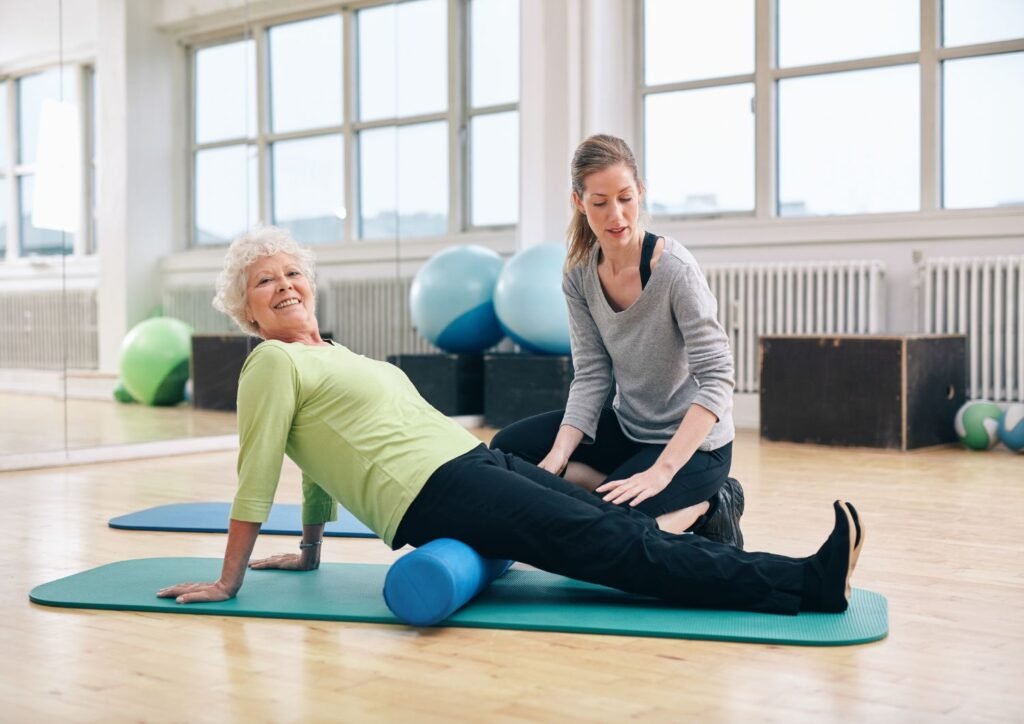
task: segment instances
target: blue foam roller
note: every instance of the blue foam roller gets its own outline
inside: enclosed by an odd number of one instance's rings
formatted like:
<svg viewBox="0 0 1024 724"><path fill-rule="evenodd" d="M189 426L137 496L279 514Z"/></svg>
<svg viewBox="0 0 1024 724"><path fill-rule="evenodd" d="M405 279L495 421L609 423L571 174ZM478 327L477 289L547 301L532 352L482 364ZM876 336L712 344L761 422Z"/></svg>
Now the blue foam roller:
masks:
<svg viewBox="0 0 1024 724"><path fill-rule="evenodd" d="M442 538L430 542L407 554L393 564L386 575L383 591L385 602L394 615L406 623L415 626L432 626L444 620L475 597L512 565L512 561L485 559L469 546L454 539Z"/></svg>

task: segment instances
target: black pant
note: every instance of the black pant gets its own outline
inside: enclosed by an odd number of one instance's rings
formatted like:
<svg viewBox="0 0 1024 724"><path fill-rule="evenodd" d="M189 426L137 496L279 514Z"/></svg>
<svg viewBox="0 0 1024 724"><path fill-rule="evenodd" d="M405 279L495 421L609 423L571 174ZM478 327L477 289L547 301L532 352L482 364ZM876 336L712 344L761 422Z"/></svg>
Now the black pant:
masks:
<svg viewBox="0 0 1024 724"><path fill-rule="evenodd" d="M730 469L732 442L712 451L696 451L662 492L641 502L635 508L652 517L682 509L713 498L726 481ZM585 464L606 475L606 480L622 480L650 468L665 448L665 444L640 443L630 439L623 432L614 411L604 408L599 419L594 444L580 444L569 460ZM564 410L556 410L520 420L504 428L492 438L491 447L517 456L533 464L539 463L550 451L564 416Z"/></svg>
<svg viewBox="0 0 1024 724"><path fill-rule="evenodd" d="M807 560L766 553L751 553L692 534L674 535L659 530L654 519L629 507L611 504L515 456L481 446L443 465L431 476L402 519L392 546L410 545L419 546L437 538L448 537L465 542L486 558L515 560L554 573L639 594L658 597L683 606L793 614L799 611Z"/></svg>

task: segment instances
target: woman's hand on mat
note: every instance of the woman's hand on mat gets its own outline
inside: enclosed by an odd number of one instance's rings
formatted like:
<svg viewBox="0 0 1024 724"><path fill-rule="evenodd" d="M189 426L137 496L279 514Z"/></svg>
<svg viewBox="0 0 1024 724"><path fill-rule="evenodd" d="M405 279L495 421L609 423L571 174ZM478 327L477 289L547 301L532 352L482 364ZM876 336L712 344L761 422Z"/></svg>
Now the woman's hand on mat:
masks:
<svg viewBox="0 0 1024 724"><path fill-rule="evenodd" d="M667 476L653 469L649 469L628 478L606 482L595 489L598 494L605 493L603 500L616 504L630 503L633 507L663 491L668 485L671 480L671 476Z"/></svg>
<svg viewBox="0 0 1024 724"><path fill-rule="evenodd" d="M265 558L251 561L248 566L253 569L274 569L300 571L313 570L317 569L319 565L319 558L310 556L308 561L302 554L278 554Z"/></svg>
<svg viewBox="0 0 1024 724"><path fill-rule="evenodd" d="M176 603L217 602L232 599L238 590L227 586L220 581L209 583L182 583L164 588L158 591L157 596L163 598L175 598Z"/></svg>

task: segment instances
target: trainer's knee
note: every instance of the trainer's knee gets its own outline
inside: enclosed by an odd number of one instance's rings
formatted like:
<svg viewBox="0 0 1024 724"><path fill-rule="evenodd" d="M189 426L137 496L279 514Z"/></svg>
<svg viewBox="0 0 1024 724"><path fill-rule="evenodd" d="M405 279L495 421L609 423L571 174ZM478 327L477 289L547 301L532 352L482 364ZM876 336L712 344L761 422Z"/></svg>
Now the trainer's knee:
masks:
<svg viewBox="0 0 1024 724"><path fill-rule="evenodd" d="M512 440L511 436L507 433L508 428L506 427L496 433L492 438L489 445L490 449L499 449L507 452L506 447Z"/></svg>

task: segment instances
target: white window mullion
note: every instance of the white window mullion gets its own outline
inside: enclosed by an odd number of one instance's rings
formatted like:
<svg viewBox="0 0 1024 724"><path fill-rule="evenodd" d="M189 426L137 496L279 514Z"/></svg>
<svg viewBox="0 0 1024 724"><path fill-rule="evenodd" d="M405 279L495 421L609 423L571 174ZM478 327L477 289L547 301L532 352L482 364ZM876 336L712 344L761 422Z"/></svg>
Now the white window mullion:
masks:
<svg viewBox="0 0 1024 724"><path fill-rule="evenodd" d="M189 247L197 246L196 223L196 181L195 177L196 169L196 96L197 91L196 72L197 67L195 50L193 47L186 55L186 74L188 91L186 101L186 125L188 137L188 157L186 167L186 201L185 238Z"/></svg>
<svg viewBox="0 0 1024 724"><path fill-rule="evenodd" d="M79 170L80 184L80 205L72 251L73 256L83 256L88 253L92 214L91 163L91 103L95 102L89 92L88 74L84 66L79 65L76 69L75 78L79 110L79 127L80 141L78 150L80 166Z"/></svg>
<svg viewBox="0 0 1024 724"><path fill-rule="evenodd" d="M634 155L641 167L641 172L646 178L646 171L643 167L644 160L647 156L646 121L646 55L644 51L647 40L645 30L646 0L642 0L636 4L634 32L634 55L636 59L634 67L635 108L639 109L634 135L635 141ZM647 204L647 197L645 193L644 200Z"/></svg>
<svg viewBox="0 0 1024 724"><path fill-rule="evenodd" d="M257 220L262 223L273 223L271 192L269 145L267 139L269 131L269 69L266 38L267 38L266 28L259 26L252 30L255 46L256 68L256 147L257 153L258 197Z"/></svg>
<svg viewBox="0 0 1024 724"><path fill-rule="evenodd" d="M776 213L777 203L777 161L776 126L777 122L775 82L772 72L775 61L776 24L774 20L777 7L777 0L756 0L755 11L755 74L754 78L755 94L754 102L755 122L755 216L759 218L773 217Z"/></svg>
<svg viewBox="0 0 1024 724"><path fill-rule="evenodd" d="M17 144L17 96L16 91L17 79L8 77L5 87L7 96L6 101L7 118L6 129L6 141L8 153L8 165L5 171L5 177L8 181L6 199L0 199L0 203L6 204L8 210L7 221L6 259L10 261L17 258L20 245L20 214L18 188L18 177L15 172L18 151Z"/></svg>
<svg viewBox="0 0 1024 724"><path fill-rule="evenodd" d="M942 140L941 121L941 70L937 52L941 41L941 0L920 0L920 79L921 117L920 160L921 188L920 211L925 212L934 211L940 207L942 177L941 144Z"/></svg>
<svg viewBox="0 0 1024 724"><path fill-rule="evenodd" d="M469 207L466 180L469 176L465 161L468 157L466 145L467 131L466 97L462 59L469 50L463 46L462 40L468 27L468 23L463 22L465 3L460 0L448 0L448 111L447 115L449 154L448 234L456 234L466 229L469 224L466 211Z"/></svg>
<svg viewBox="0 0 1024 724"><path fill-rule="evenodd" d="M342 91L343 113L344 177L344 188L346 216L344 220L344 239L350 243L357 238L357 213L359 176L358 175L358 154L353 122L355 116L356 104L357 41L355 15L354 11L348 10L342 13L343 54Z"/></svg>

